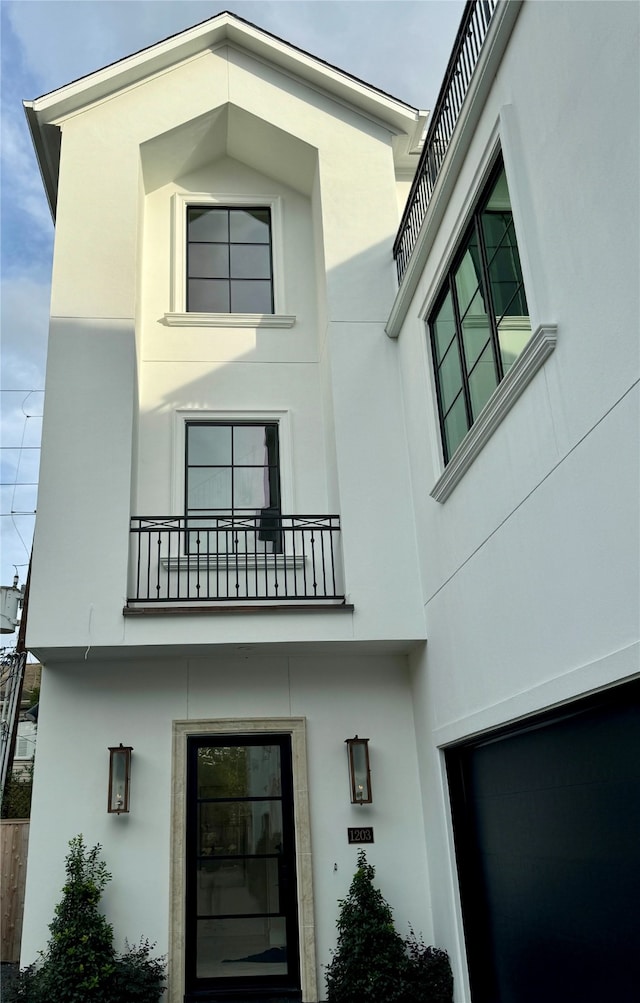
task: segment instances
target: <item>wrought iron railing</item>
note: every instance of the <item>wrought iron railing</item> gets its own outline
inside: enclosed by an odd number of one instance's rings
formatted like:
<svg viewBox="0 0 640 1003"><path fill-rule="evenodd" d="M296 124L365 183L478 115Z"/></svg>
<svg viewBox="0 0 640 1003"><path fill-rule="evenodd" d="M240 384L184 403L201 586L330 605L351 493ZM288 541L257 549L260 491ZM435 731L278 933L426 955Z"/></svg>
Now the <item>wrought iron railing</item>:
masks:
<svg viewBox="0 0 640 1003"><path fill-rule="evenodd" d="M132 517L131 522L130 584L127 605L158 603L230 603L241 604L295 602L345 602L339 543L340 521L337 515L315 516L284 516L267 509L259 515L242 517L200 512L197 517Z"/></svg>
<svg viewBox="0 0 640 1003"><path fill-rule="evenodd" d="M430 121L422 152L393 248L399 283L401 283L410 259L448 148L485 38L494 12L499 0L467 0L464 12L444 78Z"/></svg>

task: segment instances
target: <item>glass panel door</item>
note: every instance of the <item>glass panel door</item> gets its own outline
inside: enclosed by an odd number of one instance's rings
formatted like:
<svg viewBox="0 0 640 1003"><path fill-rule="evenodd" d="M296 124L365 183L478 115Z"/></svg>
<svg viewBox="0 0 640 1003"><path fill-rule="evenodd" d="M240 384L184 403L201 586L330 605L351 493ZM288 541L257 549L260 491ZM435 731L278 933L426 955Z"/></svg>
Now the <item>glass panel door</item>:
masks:
<svg viewBox="0 0 640 1003"><path fill-rule="evenodd" d="M195 737L189 741L187 843L187 943L186 948L187 1000L225 1000L225 993L247 989L256 1000L284 993L287 999L299 999L299 973L290 736Z"/></svg>

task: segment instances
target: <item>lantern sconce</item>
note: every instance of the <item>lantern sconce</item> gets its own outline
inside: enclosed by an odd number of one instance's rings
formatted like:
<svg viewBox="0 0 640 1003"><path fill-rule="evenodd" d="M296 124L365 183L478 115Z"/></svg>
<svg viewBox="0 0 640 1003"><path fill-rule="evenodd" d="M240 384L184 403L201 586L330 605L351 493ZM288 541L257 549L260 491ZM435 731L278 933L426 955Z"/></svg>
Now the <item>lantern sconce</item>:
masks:
<svg viewBox="0 0 640 1003"><path fill-rule="evenodd" d="M110 760L109 769L108 800L108 813L130 813L130 779L132 747L124 747L121 742L118 747L109 747Z"/></svg>
<svg viewBox="0 0 640 1003"><path fill-rule="evenodd" d="M369 738L360 738L356 734L354 738L345 740L347 744L351 798L351 803L360 805L372 803L372 796L369 753L368 746Z"/></svg>

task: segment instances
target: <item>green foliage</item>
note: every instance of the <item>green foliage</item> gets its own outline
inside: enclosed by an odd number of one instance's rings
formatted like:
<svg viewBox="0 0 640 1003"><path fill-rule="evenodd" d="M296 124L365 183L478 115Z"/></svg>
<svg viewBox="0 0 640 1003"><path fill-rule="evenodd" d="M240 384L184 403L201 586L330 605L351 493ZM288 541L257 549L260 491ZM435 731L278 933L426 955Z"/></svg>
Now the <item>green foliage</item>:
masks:
<svg viewBox="0 0 640 1003"><path fill-rule="evenodd" d="M406 941L395 930L391 909L373 883L375 868L367 862L364 850L359 850L358 866L346 898L339 902L340 911L337 923L338 943L326 973L328 1003L453 1003L453 980L447 952L426 946L421 938L417 938L412 929Z"/></svg>
<svg viewBox="0 0 640 1003"><path fill-rule="evenodd" d="M80 834L70 841L66 864L66 879L61 898L49 928L51 936L38 964L22 971L9 990L6 1003L95 1003L156 1003L164 987L164 960L150 958L151 946L147 940L134 947L128 946L123 955L117 956L113 943L113 928L99 910L101 895L111 877L100 857L100 844L88 850Z"/></svg>
<svg viewBox="0 0 640 1003"><path fill-rule="evenodd" d="M8 776L5 783L0 814L3 819L26 819L30 817L33 782L33 763L31 763L19 777Z"/></svg>
<svg viewBox="0 0 640 1003"><path fill-rule="evenodd" d="M153 946L146 938L136 945L127 944L125 952L116 961L113 983L113 1003L155 1003L163 989L165 964L163 959L150 957Z"/></svg>
<svg viewBox="0 0 640 1003"><path fill-rule="evenodd" d="M453 1003L453 977L447 952L434 947L425 945L422 936L418 938L410 926L410 935L405 942L407 953L407 965L405 999L406 1003Z"/></svg>
<svg viewBox="0 0 640 1003"><path fill-rule="evenodd" d="M373 884L375 869L367 860L364 850L359 850L358 866L346 898L340 901L340 911L337 923L338 943L326 973L328 1003L396 1003L404 999L404 973L407 963L403 940L394 928L391 909L380 892Z"/></svg>

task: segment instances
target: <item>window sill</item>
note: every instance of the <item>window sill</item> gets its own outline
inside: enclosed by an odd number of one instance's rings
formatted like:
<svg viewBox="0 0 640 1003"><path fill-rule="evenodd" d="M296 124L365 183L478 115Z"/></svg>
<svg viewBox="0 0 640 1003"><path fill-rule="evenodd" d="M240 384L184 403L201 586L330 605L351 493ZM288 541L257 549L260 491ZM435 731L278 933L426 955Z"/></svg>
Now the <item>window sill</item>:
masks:
<svg viewBox="0 0 640 1003"><path fill-rule="evenodd" d="M212 570L224 573L226 569L233 570L237 569L253 571L286 569L291 570L304 568L304 555L283 554L247 553L220 552L207 554L193 555L183 555L172 557L161 557L161 563L164 569L171 571L192 572Z"/></svg>
<svg viewBox="0 0 640 1003"><path fill-rule="evenodd" d="M442 503L447 499L474 461L484 446L556 346L558 328L554 325L540 325L500 384L459 446L430 493L435 500Z"/></svg>
<svg viewBox="0 0 640 1003"><path fill-rule="evenodd" d="M167 326L176 327L199 327L250 328L292 328L296 322L296 315L266 314L243 314L239 313L227 314L220 314L189 312L166 312L164 316L164 322Z"/></svg>

